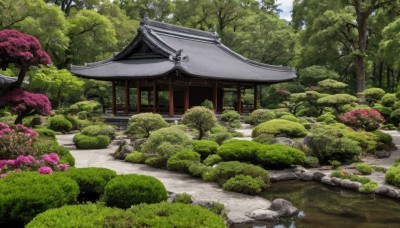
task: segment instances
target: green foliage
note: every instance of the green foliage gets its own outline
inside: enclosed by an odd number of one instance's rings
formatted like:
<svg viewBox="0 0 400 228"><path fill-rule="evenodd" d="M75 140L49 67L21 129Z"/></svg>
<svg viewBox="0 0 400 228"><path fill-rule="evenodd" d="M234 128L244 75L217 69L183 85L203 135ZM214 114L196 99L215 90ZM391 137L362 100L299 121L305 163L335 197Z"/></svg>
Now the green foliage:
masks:
<svg viewBox="0 0 400 228"><path fill-rule="evenodd" d="M94 137L85 135L81 133L79 133L74 136L73 141L77 148L80 149L102 149L107 148L107 147L110 143L111 142L108 136L104 135L99 135Z"/></svg>
<svg viewBox="0 0 400 228"><path fill-rule="evenodd" d="M329 163L332 167L333 168L335 169L341 166L342 165L340 161L334 160L330 160L328 161Z"/></svg>
<svg viewBox="0 0 400 228"><path fill-rule="evenodd" d="M201 104L202 107L208 108L208 109L213 111L214 110L213 103L209 100L208 99L204 100Z"/></svg>
<svg viewBox="0 0 400 228"><path fill-rule="evenodd" d="M144 225L142 226L153 227L164 227L168 228L179 227L201 227L218 228L222 228L226 227L222 218L213 212L198 206L186 204L176 203L171 203L164 202L157 204L142 204L134 206L126 211L130 212L135 215L139 223Z"/></svg>
<svg viewBox="0 0 400 228"><path fill-rule="evenodd" d="M267 187L267 186L262 179L258 177L254 178L250 176L240 175L238 175L232 178L231 178L223 184L223 189L228 191L232 191L242 193L244 194L255 195L259 193Z"/></svg>
<svg viewBox="0 0 400 228"><path fill-rule="evenodd" d="M284 115L278 118L281 119L286 120L298 123L299 122L298 118L294 117L296 116L290 115Z"/></svg>
<svg viewBox="0 0 400 228"><path fill-rule="evenodd" d="M325 80L318 82L318 88L324 92L331 93L335 93L342 92L348 85L342 82L337 81L332 79L325 79Z"/></svg>
<svg viewBox="0 0 400 228"><path fill-rule="evenodd" d="M103 168L98 168L92 167L94 168L86 168L70 169L67 171L61 173L60 175L66 176L76 181L79 187L80 192L78 198L80 202L90 201L94 202L98 200L100 196L104 194L106 183L116 176L115 172L109 169Z"/></svg>
<svg viewBox="0 0 400 228"><path fill-rule="evenodd" d="M108 137L111 140L115 139L116 135L116 130L113 126L109 125L93 125L86 127L83 130L82 128L81 134L88 136L95 137L100 135L104 135Z"/></svg>
<svg viewBox="0 0 400 228"><path fill-rule="evenodd" d="M270 145L265 145L260 147L256 153L256 157L257 163L262 165L266 168L271 169L281 169L286 167L290 167L292 165L302 165L305 161L306 158L304 153L298 150L291 147L280 144L274 144Z"/></svg>
<svg viewBox="0 0 400 228"><path fill-rule="evenodd" d="M271 144L272 140L276 137L272 134L264 133L263 134L259 134L257 137L253 138L253 141L264 144Z"/></svg>
<svg viewBox="0 0 400 228"><path fill-rule="evenodd" d="M220 162L221 160L222 162L222 158L217 154L211 154L213 155L209 155L203 162L203 164L205 164L207 166L212 166Z"/></svg>
<svg viewBox="0 0 400 228"><path fill-rule="evenodd" d="M318 99L317 102L320 105L326 107L330 107L334 109L336 109L334 110L339 113L345 110L342 109L344 105L350 104L354 103L357 99L357 98L348 94L335 94L333 95L329 95Z"/></svg>
<svg viewBox="0 0 400 228"><path fill-rule="evenodd" d="M356 170L363 175L370 175L373 171L372 167L370 165L363 163L359 163L357 164L356 165Z"/></svg>
<svg viewBox="0 0 400 228"><path fill-rule="evenodd" d="M391 135L378 130L371 133L376 136L378 144L376 149L379 150L391 150L393 146L393 139Z"/></svg>
<svg viewBox="0 0 400 228"><path fill-rule="evenodd" d="M269 121L275 118L276 117L274 112L270 110L262 109L255 109L249 116L249 118L250 124L254 125L258 125L265 122Z"/></svg>
<svg viewBox="0 0 400 228"><path fill-rule="evenodd" d="M141 164L145 164L145 162L147 158L144 153L140 152L134 152L129 154L125 157L125 161L127 162Z"/></svg>
<svg viewBox="0 0 400 228"><path fill-rule="evenodd" d="M52 139L39 139L39 140L33 142L33 148L37 151L35 156L39 156L45 154L54 153L58 154L60 158L60 162L58 163L66 163L71 167L73 167L75 163L75 159L74 158L66 147L62 146L59 145L58 142Z"/></svg>
<svg viewBox="0 0 400 228"><path fill-rule="evenodd" d="M358 190L358 191L362 193L366 193L369 194L374 193L377 187L378 187L378 183L374 182L370 182L365 184Z"/></svg>
<svg viewBox="0 0 400 228"><path fill-rule="evenodd" d="M183 123L190 127L195 129L199 132L199 136L198 139L201 140L206 133L208 131L217 124L215 113L209 109L204 107L194 107L188 110L187 110L183 117Z"/></svg>
<svg viewBox="0 0 400 228"><path fill-rule="evenodd" d="M332 71L322 66L319 66L315 65L300 70L299 73L299 80L301 84L308 87L309 86L316 86L318 82L327 79L338 79L339 75L334 71Z"/></svg>
<svg viewBox="0 0 400 228"><path fill-rule="evenodd" d="M189 150L185 150L187 151L181 151L174 154L168 159L167 164L167 169L173 171L183 172L188 173L188 170L191 165L195 163L199 163L200 161L200 154L197 153Z"/></svg>
<svg viewBox="0 0 400 228"><path fill-rule="evenodd" d="M259 143L251 141L241 140L237 140L233 139L225 142L219 147L218 152L217 154L225 161L254 161L254 156L257 151L262 145Z"/></svg>
<svg viewBox="0 0 400 228"><path fill-rule="evenodd" d="M202 160L203 160L210 155L215 154L217 151L219 146L216 142L208 140L193 140L193 150L201 155Z"/></svg>
<svg viewBox="0 0 400 228"><path fill-rule="evenodd" d="M229 179L238 175L245 175L250 176L254 178L258 177L260 178L267 184L269 183L269 179L270 177L268 171L258 166L253 165L251 164L243 163L236 161L231 161L227 162L221 162L211 171L206 172L202 177L207 179L207 175L210 175L210 180L217 181L221 186ZM216 178L213 180L211 176L212 176Z"/></svg>
<svg viewBox="0 0 400 228"><path fill-rule="evenodd" d="M264 123L259 125L253 129L252 136L254 138L262 134L268 134L273 135L276 137L301 137L306 135L306 131L303 125L299 123L295 123L291 121L278 119L276 119Z"/></svg>
<svg viewBox="0 0 400 228"><path fill-rule="evenodd" d="M116 177L109 181L105 187L105 201L109 206L113 207L117 207L125 209L130 207L133 205L143 203L157 203L167 199L167 192L163 184L157 179L153 177L133 174L127 175L120 175Z"/></svg>
<svg viewBox="0 0 400 228"><path fill-rule="evenodd" d="M175 197L174 203L191 204L193 200L192 201L192 196L190 194L184 193L180 193L182 194L176 194Z"/></svg>
<svg viewBox="0 0 400 228"><path fill-rule="evenodd" d="M378 186L378 184L370 179L366 177L361 177L348 172L345 170L336 170L331 173L331 177L337 177L343 179L347 179L353 181L358 182L362 184L362 187L361 187L357 190L362 193L373 193Z"/></svg>
<svg viewBox="0 0 400 228"><path fill-rule="evenodd" d="M400 187L400 165L396 164L388 169L385 175L385 178L386 182L397 187Z"/></svg>
<svg viewBox="0 0 400 228"><path fill-rule="evenodd" d="M388 93L389 94L385 94L381 99L381 102L380 102L383 106L388 107L389 107L393 106L396 101L396 94L392 94Z"/></svg>
<svg viewBox="0 0 400 228"><path fill-rule="evenodd" d="M204 164L198 163L192 163L192 165L190 165L189 170L188 169L190 175L193 177L197 177L201 178L205 172L209 171L211 168L208 166ZM211 154L210 156L212 156Z"/></svg>
<svg viewBox="0 0 400 228"><path fill-rule="evenodd" d="M103 109L102 110L102 106L99 102L91 100L89 101L84 101L78 102L70 106L68 111L72 113L78 114L78 113L83 111L86 112L87 116L90 117L97 114L101 114Z"/></svg>
<svg viewBox="0 0 400 228"><path fill-rule="evenodd" d="M178 128L174 127L167 127L169 128L164 128L154 131L150 136L146 142L141 145L141 152L148 154L155 154L163 156L170 156L176 152L186 150L190 150L193 148L192 143L192 139L184 132Z"/></svg>
<svg viewBox="0 0 400 228"><path fill-rule="evenodd" d="M390 115L390 122L397 126L399 126L400 120L400 109L397 109L393 111Z"/></svg>
<svg viewBox="0 0 400 228"><path fill-rule="evenodd" d="M311 168L316 168L320 166L319 163L319 159L316 157L311 156L307 156L304 162L305 166Z"/></svg>
<svg viewBox="0 0 400 228"><path fill-rule="evenodd" d="M87 111L80 111L82 112L78 112L77 115L79 120L84 120L88 119L89 116Z"/></svg>
<svg viewBox="0 0 400 228"><path fill-rule="evenodd" d="M102 206L95 204L82 204L80 205L70 205L48 210L38 215L31 221L26 225L27 228L44 227L105 227L104 225L110 217L117 216L125 214L128 215L125 211L117 208L111 208ZM130 223L133 225L134 217L133 215L130 215L131 219Z"/></svg>
<svg viewBox="0 0 400 228"><path fill-rule="evenodd" d="M169 125L160 114L150 113L141 113L132 116L129 121L128 129L126 133L129 135L138 135L144 137L149 137L150 133L153 131L163 128L168 127Z"/></svg>
<svg viewBox="0 0 400 228"><path fill-rule="evenodd" d="M332 124L337 122L336 120L336 116L329 112L325 113L317 118L317 121L320 122L324 122L326 124Z"/></svg>
<svg viewBox="0 0 400 228"><path fill-rule="evenodd" d="M362 94L363 94L364 98L366 99L370 106L374 103L379 102L384 95L385 95L385 91L383 89L379 88L371 88L364 90Z"/></svg>
<svg viewBox="0 0 400 228"><path fill-rule="evenodd" d="M34 129L38 134L39 132L39 137L50 139L51 139L55 140L56 138L56 134L53 130L46 128L36 128Z"/></svg>
<svg viewBox="0 0 400 228"><path fill-rule="evenodd" d="M78 186L75 181L67 177L59 175L46 175L35 172L15 172L5 177L0 180L0 220L11 224L15 223L20 225L25 224L34 218L38 214L47 210L47 209L60 207L64 205L76 202L76 200L79 190Z"/></svg>
<svg viewBox="0 0 400 228"><path fill-rule="evenodd" d="M49 119L50 123L49 128L52 130L62 132L67 132L71 131L73 126L72 124L65 116L61 115L55 115Z"/></svg>
<svg viewBox="0 0 400 228"><path fill-rule="evenodd" d="M79 128L79 119L74 116L68 115L65 116L65 117L72 125L72 130L78 130Z"/></svg>
<svg viewBox="0 0 400 228"><path fill-rule="evenodd" d="M232 138L232 134L230 133L225 129L224 131L212 132L214 133L209 134L207 138L212 141L216 142L219 145L221 145L223 142L228 140Z"/></svg>
<svg viewBox="0 0 400 228"><path fill-rule="evenodd" d="M166 166L168 158L166 157L148 157L147 159L146 157L145 164L156 168L166 168Z"/></svg>
<svg viewBox="0 0 400 228"><path fill-rule="evenodd" d="M240 115L237 111L233 110L224 110L222 114L221 115L221 120L227 122L235 122L233 121L238 120L240 119Z"/></svg>

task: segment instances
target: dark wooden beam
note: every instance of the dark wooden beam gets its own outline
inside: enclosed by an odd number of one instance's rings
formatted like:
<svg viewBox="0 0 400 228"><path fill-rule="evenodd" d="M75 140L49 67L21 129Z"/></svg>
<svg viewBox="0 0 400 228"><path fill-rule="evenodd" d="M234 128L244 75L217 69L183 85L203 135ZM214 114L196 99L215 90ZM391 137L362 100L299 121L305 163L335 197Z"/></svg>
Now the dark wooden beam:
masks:
<svg viewBox="0 0 400 228"><path fill-rule="evenodd" d="M115 116L116 112L116 84L113 80L112 85L112 112Z"/></svg>
<svg viewBox="0 0 400 228"><path fill-rule="evenodd" d="M259 109L258 108L258 93L257 84L255 84L254 87L254 99L253 106L254 104L253 110Z"/></svg>
<svg viewBox="0 0 400 228"><path fill-rule="evenodd" d="M214 112L217 113L218 109L218 90L217 92L218 86L217 82L216 80L213 84L212 95L213 93L213 100Z"/></svg>
<svg viewBox="0 0 400 228"><path fill-rule="evenodd" d="M140 80L137 80L137 87L136 91L137 95L137 100L136 104L137 108L136 112L139 113L140 113L141 109L140 111L141 103L141 91Z"/></svg>
<svg viewBox="0 0 400 228"><path fill-rule="evenodd" d="M184 112L186 112L189 108L190 105L189 100L190 100L189 97L190 95L189 84L187 84L185 85L184 94Z"/></svg>
<svg viewBox="0 0 400 228"><path fill-rule="evenodd" d="M153 113L157 113L158 99L157 81L154 78L153 83Z"/></svg>
<svg viewBox="0 0 400 228"><path fill-rule="evenodd" d="M129 113L130 104L129 91L129 84L128 80L125 80L125 114L128 115Z"/></svg>
<svg viewBox="0 0 400 228"><path fill-rule="evenodd" d="M169 79L169 116L174 116L174 95L173 80L171 79Z"/></svg>
<svg viewBox="0 0 400 228"><path fill-rule="evenodd" d="M237 112L241 114L242 112L241 97L241 87L239 83L237 86Z"/></svg>

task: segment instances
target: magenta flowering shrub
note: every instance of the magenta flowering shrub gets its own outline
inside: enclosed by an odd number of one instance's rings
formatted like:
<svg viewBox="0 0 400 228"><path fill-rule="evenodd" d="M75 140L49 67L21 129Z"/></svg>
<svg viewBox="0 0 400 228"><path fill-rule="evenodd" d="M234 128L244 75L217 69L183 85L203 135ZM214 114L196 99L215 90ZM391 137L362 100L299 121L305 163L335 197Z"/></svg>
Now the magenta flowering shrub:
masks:
<svg viewBox="0 0 400 228"><path fill-rule="evenodd" d="M338 118L343 122L343 123L353 128L359 129L363 129L367 131L373 131L379 128L380 124L384 123L384 118L379 112L374 109L360 109L362 108L348 112Z"/></svg>
<svg viewBox="0 0 400 228"><path fill-rule="evenodd" d="M42 94L36 94L28 92L18 88L12 90L7 92L0 100L0 104L11 107L11 113L18 115L17 119L15 120L15 124L22 124L23 118L29 116L37 114L44 115L51 115L51 104L47 96Z"/></svg>
<svg viewBox="0 0 400 228"><path fill-rule="evenodd" d="M0 159L11 159L16 157L19 155L34 155L36 151L32 146L32 143L37 139L38 133L35 131L22 125L15 125L11 127L4 123L0 122Z"/></svg>
<svg viewBox="0 0 400 228"><path fill-rule="evenodd" d="M5 177L9 172L32 171L37 171L41 174L50 174L54 171L64 171L68 170L68 165L64 163L59 164L59 156L55 153L46 154L42 155L41 159L36 159L30 155L19 155L16 159L12 160L0 160L0 177Z"/></svg>

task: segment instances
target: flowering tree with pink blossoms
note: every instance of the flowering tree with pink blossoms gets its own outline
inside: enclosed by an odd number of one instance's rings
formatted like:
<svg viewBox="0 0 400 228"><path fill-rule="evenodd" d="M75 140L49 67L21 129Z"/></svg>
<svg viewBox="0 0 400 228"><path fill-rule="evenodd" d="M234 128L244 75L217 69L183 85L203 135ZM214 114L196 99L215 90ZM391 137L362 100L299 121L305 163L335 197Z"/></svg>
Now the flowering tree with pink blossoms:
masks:
<svg viewBox="0 0 400 228"><path fill-rule="evenodd" d="M35 131L22 125L15 125L11 127L4 123L0 122L0 159L11 159L16 157L19 155L34 155L36 152L34 148L33 149L32 144L36 139L39 134Z"/></svg>
<svg viewBox="0 0 400 228"><path fill-rule="evenodd" d="M15 124L22 124L22 121L25 117L37 114L44 115L51 115L51 105L49 100L46 95L40 94L36 94L25 91L19 88L14 89L9 91L0 99L0 104L4 106L9 106L12 113L18 115L15 121Z"/></svg>
<svg viewBox="0 0 400 228"><path fill-rule="evenodd" d="M20 71L18 75L18 80L10 87L15 88L19 88L21 85L30 66L35 66L40 64L45 65L51 64L51 60L49 56L46 52L42 50L39 41L34 37L30 35L24 34L16 30L4 30L0 32L0 67L5 71L9 64L13 64L18 67Z"/></svg>
<svg viewBox="0 0 400 228"><path fill-rule="evenodd" d="M361 109L356 109L352 111L348 112L341 116L339 116L339 119L345 124L353 128L358 129L362 129L368 131L373 131L379 128L380 124L384 123L384 118L379 112L374 109L363 109L359 108Z"/></svg>

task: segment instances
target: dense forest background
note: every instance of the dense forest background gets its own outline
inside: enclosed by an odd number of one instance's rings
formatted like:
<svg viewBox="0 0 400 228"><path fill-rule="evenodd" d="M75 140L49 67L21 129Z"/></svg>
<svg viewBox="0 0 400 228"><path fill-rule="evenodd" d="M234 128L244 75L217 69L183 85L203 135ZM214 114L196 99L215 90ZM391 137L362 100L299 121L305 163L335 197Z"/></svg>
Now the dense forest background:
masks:
<svg viewBox="0 0 400 228"><path fill-rule="evenodd" d="M51 68L31 69L29 77L31 90L47 94L55 105L90 97L95 97L108 92L108 83L83 80L75 78L65 69L71 64L78 65L104 59L119 51L134 38L141 19L144 14L155 20L218 33L225 45L248 58L267 64L292 66L298 70L299 81L264 87L262 99L275 98L274 93L301 92L307 87L314 87L318 81L330 78L349 84L347 93L354 94L370 87L381 87L387 92L394 92L399 84L400 80L400 0L294 0L292 19L290 22L279 18L279 10L275 0L111 0L1 0L0 5L0 30L15 29L37 37L45 50L51 57L55 67ZM2 74L11 75L16 74L10 69ZM246 97L251 102L251 93Z"/></svg>

